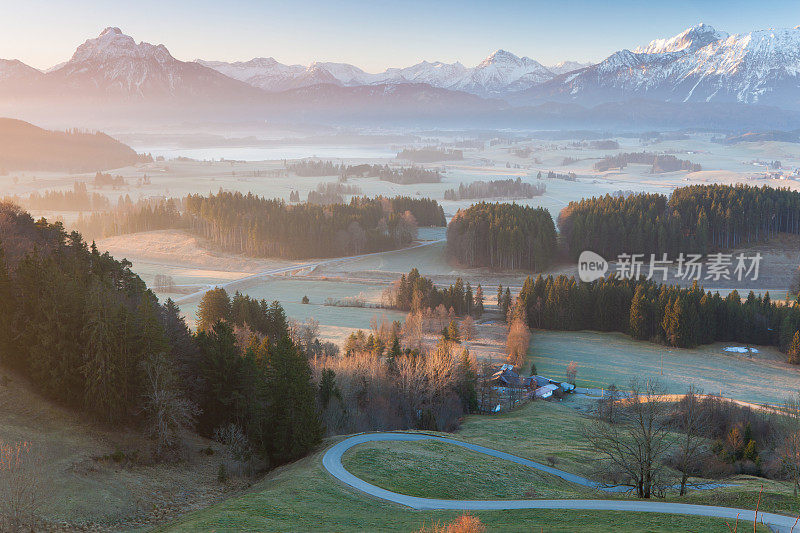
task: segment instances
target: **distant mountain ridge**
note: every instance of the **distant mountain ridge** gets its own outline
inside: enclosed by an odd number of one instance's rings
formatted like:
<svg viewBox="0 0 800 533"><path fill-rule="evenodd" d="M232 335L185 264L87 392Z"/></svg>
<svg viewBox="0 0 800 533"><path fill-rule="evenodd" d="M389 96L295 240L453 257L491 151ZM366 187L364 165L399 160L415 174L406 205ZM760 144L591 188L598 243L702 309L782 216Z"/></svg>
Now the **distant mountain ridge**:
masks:
<svg viewBox="0 0 800 533"><path fill-rule="evenodd" d="M800 109L800 28L773 30L760 30L731 36L704 24L699 24L672 38L655 40L644 47L616 52L598 64L571 73L563 74L517 95L515 104L551 101L569 101L588 105L638 98L672 102L722 102L771 105L791 109Z"/></svg>
<svg viewBox="0 0 800 533"><path fill-rule="evenodd" d="M214 69L221 73L259 88L272 92L294 89L320 83L330 83L343 86L380 85L387 84L424 83L437 88L462 91L485 97L502 97L505 93L523 90L553 78L556 74L538 62L527 57L520 57L504 50L497 50L476 66L467 68L459 62L449 63L424 61L406 68L390 68L378 74L368 73L355 66L343 63L315 62L306 67L299 65L284 65L271 58L255 58L249 61L229 63L224 62L196 60L198 64ZM582 64L572 62L563 62L556 67L561 71L567 66Z"/></svg>
<svg viewBox="0 0 800 533"><path fill-rule="evenodd" d="M17 170L38 170L82 172L114 169L150 159L146 156L141 156L128 146L102 133L64 132L46 130L20 120L0 117L0 170L8 171Z"/></svg>
<svg viewBox="0 0 800 533"><path fill-rule="evenodd" d="M309 119L322 116L395 116L405 113L407 118L449 115L464 119L477 116L491 123L492 113L511 108L549 105L547 116L576 116L572 110L552 104L567 104L590 108L616 102L639 101L632 109L657 109L645 102L679 104L753 104L800 111L800 28L756 31L732 36L700 23L672 37L656 39L645 45L616 52L597 64L564 62L548 67L535 60L500 49L473 67L452 63L424 61L408 67L387 69L375 75L347 63L315 62L307 66L282 64L270 56L243 62L181 61L172 56L165 46L136 41L116 27L106 28L100 35L81 44L68 61L43 72L15 60L0 60L0 114L14 114L26 108L42 110L55 104L79 113L107 116L116 112L123 120L145 116L183 118L211 117L227 120L279 117ZM721 108L708 109L717 116Z"/></svg>

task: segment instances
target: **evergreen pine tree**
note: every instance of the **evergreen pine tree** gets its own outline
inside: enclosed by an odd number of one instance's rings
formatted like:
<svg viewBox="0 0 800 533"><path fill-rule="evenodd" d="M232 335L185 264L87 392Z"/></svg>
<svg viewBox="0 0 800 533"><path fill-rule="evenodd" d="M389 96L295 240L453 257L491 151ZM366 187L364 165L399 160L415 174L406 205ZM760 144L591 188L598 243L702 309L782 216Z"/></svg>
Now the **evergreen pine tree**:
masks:
<svg viewBox="0 0 800 533"><path fill-rule="evenodd" d="M197 327L198 331L203 331L209 329L220 320L231 321L232 315L231 301L227 293L224 288L219 287L207 291L203 296L199 304L197 314Z"/></svg>
<svg viewBox="0 0 800 533"><path fill-rule="evenodd" d="M5 258L4 250L0 242L0 303L0 344L0 363L8 363L8 354L11 352L14 335L13 327L15 310L17 309L16 298Z"/></svg>
<svg viewBox="0 0 800 533"><path fill-rule="evenodd" d="M630 312L630 333L633 338L641 340L645 340L649 338L651 334L650 330L650 326L648 318L648 304L646 298L645 287L640 284L637 288L631 303Z"/></svg>
<svg viewBox="0 0 800 533"><path fill-rule="evenodd" d="M124 411L123 401L125 397L124 376L125 368L121 365L119 335L121 312L114 313L111 302L103 287L97 283L90 290L84 322L85 354L82 369L85 383L84 396L84 407L95 414L103 421L109 423L119 420Z"/></svg>
<svg viewBox="0 0 800 533"><path fill-rule="evenodd" d="M797 331L795 334L787 352L787 359L789 363L794 364L800 364L800 331Z"/></svg>
<svg viewBox="0 0 800 533"><path fill-rule="evenodd" d="M480 284L478 284L475 294L474 299L474 315L479 318L484 312L484 299L483 290Z"/></svg>
<svg viewBox="0 0 800 533"><path fill-rule="evenodd" d="M271 464L276 465L288 462L303 456L321 440L322 430L317 413L314 388L311 378L311 371L306 359L286 336L275 347L269 365L268 377L269 387L268 411L273 436L268 451Z"/></svg>

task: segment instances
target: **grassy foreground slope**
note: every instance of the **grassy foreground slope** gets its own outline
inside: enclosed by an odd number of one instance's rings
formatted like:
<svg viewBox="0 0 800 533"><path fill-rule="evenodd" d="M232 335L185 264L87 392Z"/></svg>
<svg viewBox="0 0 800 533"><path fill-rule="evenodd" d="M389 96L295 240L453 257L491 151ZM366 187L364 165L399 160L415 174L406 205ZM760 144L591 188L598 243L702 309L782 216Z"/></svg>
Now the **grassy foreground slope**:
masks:
<svg viewBox="0 0 800 533"><path fill-rule="evenodd" d="M369 497L340 484L322 468L321 460L324 449L313 455L275 471L253 487L252 492L187 515L158 531L415 531L424 525L452 520L459 513L446 511L417 511ZM345 465L359 475L381 486L419 496L451 498L599 498L612 496L574 486L541 473L530 472L515 465L460 449L454 455L445 443L372 443L352 449L344 458ZM560 469L585 474L591 466L592 454L577 440L581 404L535 402L511 413L498 416L469 416L456 434L447 436L477 443L543 462L550 456L556 457ZM553 510L475 511L490 531L606 531L614 524L614 530L627 532L668 531L728 532L724 520L699 517L638 513ZM671 497L667 501L755 508L761 481L741 476L735 480L737 487L693 493L685 498ZM789 514L798 512L797 503L785 483L765 483L761 509Z"/></svg>
<svg viewBox="0 0 800 533"><path fill-rule="evenodd" d="M328 531L332 532L359 531L416 531L424 525L449 521L461 514L453 511L416 511L397 505L376 500L341 485L322 468L320 452L274 472L253 488L253 492L187 515L173 524L157 529L162 532L201 531ZM508 511L474 512L490 531L544 530L550 532L609 531L609 524L615 524L614 531L633 533L654 531L673 532L727 532L724 520L699 517L689 517L643 513L531 510Z"/></svg>
<svg viewBox="0 0 800 533"><path fill-rule="evenodd" d="M448 454L451 448L447 444L386 442L365 444L352 448L344 457L344 465L357 475L380 487L422 497L477 499L602 499L631 497L576 486L554 477L476 453L462 459L463 450L457 449L458 454ZM585 419L581 412L591 407L591 400L570 397L563 402L540 402L530 403L515 411L497 416L469 416L455 434L445 436L478 444L546 464L553 460L556 468L591 478L597 462L597 455L586 446L580 434L580 427ZM723 481L730 486L709 490L690 491L685 497L671 492L661 501L753 509L761 496L760 510L792 516L800 515L800 499L793 496L790 483L740 475ZM417 469L416 483L410 472L403 472L398 465L403 463ZM453 496L459 488L450 486L448 479L462 484L463 496ZM437 446L442 453L436 462L432 455Z"/></svg>

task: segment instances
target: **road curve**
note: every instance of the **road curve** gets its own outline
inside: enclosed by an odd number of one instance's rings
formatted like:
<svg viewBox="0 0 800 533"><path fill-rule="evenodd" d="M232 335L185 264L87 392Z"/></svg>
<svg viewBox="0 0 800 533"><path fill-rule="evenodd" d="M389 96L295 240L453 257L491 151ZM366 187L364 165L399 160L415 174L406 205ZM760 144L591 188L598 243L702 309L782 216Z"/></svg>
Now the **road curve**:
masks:
<svg viewBox="0 0 800 533"><path fill-rule="evenodd" d="M635 500L449 500L415 497L397 493L370 484L346 470L341 462L343 454L349 449L362 443L382 441L418 441L431 440L443 442L550 473L568 481L584 486L607 490L618 491L617 487L605 488L593 481L510 454L466 442L426 434L399 433L370 433L360 434L347 438L328 449L322 459L323 467L338 480L368 495L419 510L499 510L522 509L559 509L644 512L703 516L752 522L755 516L754 510L701 505ZM779 532L790 532L797 518L775 514L758 512L758 520Z"/></svg>

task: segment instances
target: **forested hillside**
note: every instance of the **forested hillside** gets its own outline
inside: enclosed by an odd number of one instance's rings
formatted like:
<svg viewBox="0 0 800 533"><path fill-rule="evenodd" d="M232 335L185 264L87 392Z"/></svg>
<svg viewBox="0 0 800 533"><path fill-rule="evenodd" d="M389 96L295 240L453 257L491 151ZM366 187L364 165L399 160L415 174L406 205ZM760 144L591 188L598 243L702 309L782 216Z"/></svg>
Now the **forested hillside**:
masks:
<svg viewBox="0 0 800 533"><path fill-rule="evenodd" d="M277 301L270 305L238 296L232 302L223 291L214 291L201 305L205 322L201 331L193 335L171 300L161 305L139 277L130 271L130 263L117 260L87 245L76 231L68 235L59 224L36 221L12 204L0 205L0 365L19 371L45 396L105 425L135 427L153 436L157 457L181 447L181 432L197 430L203 435L224 440L224 435L241 432L253 450L269 467L301 457L318 442L321 435L315 392L306 354L290 339L286 317Z"/></svg>
<svg viewBox="0 0 800 533"><path fill-rule="evenodd" d="M523 269L540 270L545 268L554 260L556 251L556 232L552 217L546 209L512 204L480 202L464 210L459 210L450 222L447 232L447 251L450 256L467 265L475 267L489 267L497 269Z"/></svg>
<svg viewBox="0 0 800 533"><path fill-rule="evenodd" d="M584 250L593 250L610 260L621 253L667 254L675 258L680 252L704 254L716 250L732 248L765 240L778 233L800 233L800 191L765 187L714 185L694 185L675 189L670 198L657 194L639 194L622 197L608 196L572 202L560 213L558 223L562 238L571 256L575 258Z"/></svg>
<svg viewBox="0 0 800 533"><path fill-rule="evenodd" d="M0 117L0 170L8 171L17 170L42 170L80 172L112 169L152 160L149 156L140 155L126 145L102 133L87 133L75 131L62 132L45 130L23 121Z"/></svg>

